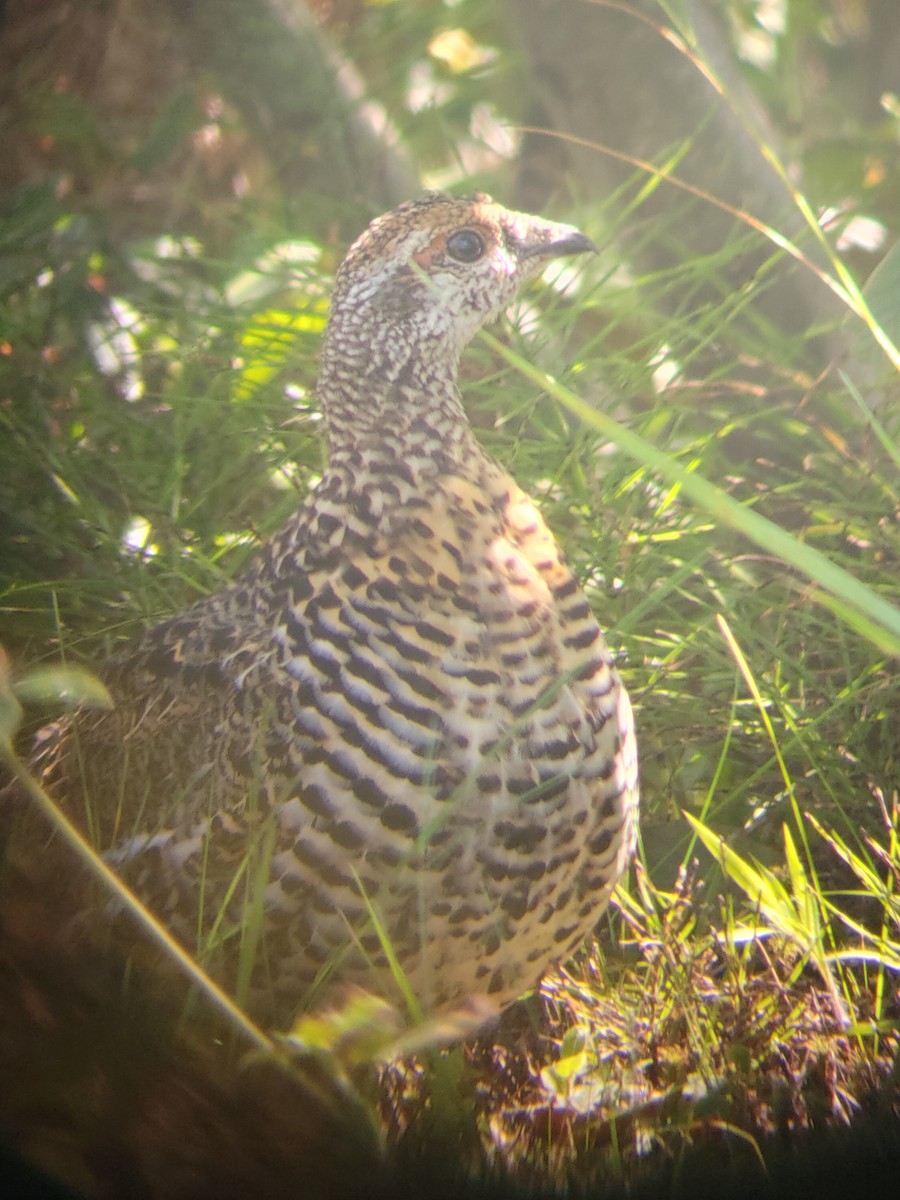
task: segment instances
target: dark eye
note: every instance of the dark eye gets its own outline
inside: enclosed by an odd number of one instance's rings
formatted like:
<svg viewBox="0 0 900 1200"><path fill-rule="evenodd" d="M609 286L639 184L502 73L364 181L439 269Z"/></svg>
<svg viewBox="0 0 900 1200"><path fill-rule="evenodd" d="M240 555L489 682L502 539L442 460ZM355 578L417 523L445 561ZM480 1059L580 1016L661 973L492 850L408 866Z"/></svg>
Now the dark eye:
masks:
<svg viewBox="0 0 900 1200"><path fill-rule="evenodd" d="M462 263L473 263L483 256L486 248L484 239L480 234L470 229L463 229L455 232L448 237L446 243L447 252L453 258Z"/></svg>

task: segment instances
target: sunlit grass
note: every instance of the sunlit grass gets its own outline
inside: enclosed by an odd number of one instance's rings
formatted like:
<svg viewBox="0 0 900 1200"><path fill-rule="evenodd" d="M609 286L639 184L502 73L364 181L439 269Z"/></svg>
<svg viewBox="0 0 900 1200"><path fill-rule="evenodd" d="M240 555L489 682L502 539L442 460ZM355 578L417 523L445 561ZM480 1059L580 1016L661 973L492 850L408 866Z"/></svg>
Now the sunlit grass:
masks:
<svg viewBox="0 0 900 1200"><path fill-rule="evenodd" d="M718 255L637 280L615 274L609 248L580 288L529 294L541 317L490 335L465 360L465 399L482 441L538 500L585 585L636 702L641 755L644 831L641 867L604 926L609 935L543 984L544 1017L509 1040L469 1050L469 1070L397 1067L395 1126L420 1119L440 1092L442 1111L469 1105L487 1153L542 1160L555 1171L601 1147L617 1172L657 1141L673 1151L703 1126L734 1136L801 1125L816 1102L846 1119L861 1102L864 1081L884 1073L897 1050L898 892L897 792L900 788L897 573L900 556L896 438L850 376L810 377L799 345L753 316L754 288L730 294L723 271L751 235L744 231ZM291 512L322 467L321 422L311 395L331 262L319 260L268 288L253 264L165 263L169 292L163 293L75 244L141 317L130 331L144 390L136 399L96 367L62 286L20 287L11 300L12 317L47 330L43 347L24 346L20 382L31 400L1 409L6 477L20 482L20 510L4 550L3 637L21 660L98 664L140 627L219 587ZM247 893L237 996L245 998L256 957L271 846L264 833L235 873L234 892ZM48 705L76 676L27 677L19 698ZM424 1057L438 1030L397 1044L392 1030L374 1039L373 1058L413 1046ZM197 931L198 947L215 949L216 922ZM128 537L142 521L153 555ZM333 1039L356 1037L353 1014ZM875 344L888 341L863 317Z"/></svg>

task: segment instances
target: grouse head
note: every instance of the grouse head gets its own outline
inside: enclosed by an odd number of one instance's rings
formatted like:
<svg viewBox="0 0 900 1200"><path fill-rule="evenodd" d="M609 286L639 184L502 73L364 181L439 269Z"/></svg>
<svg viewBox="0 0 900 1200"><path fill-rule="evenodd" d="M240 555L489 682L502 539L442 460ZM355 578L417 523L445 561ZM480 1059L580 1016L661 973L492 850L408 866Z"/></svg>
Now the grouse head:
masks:
<svg viewBox="0 0 900 1200"><path fill-rule="evenodd" d="M541 273L550 259L596 249L590 239L573 227L505 209L483 193L465 199L433 194L406 203L374 221L351 247L339 271L332 302L332 323L359 330L389 330L392 338L402 343L440 340L446 349L459 351L485 322L497 316L510 302L522 284Z"/></svg>

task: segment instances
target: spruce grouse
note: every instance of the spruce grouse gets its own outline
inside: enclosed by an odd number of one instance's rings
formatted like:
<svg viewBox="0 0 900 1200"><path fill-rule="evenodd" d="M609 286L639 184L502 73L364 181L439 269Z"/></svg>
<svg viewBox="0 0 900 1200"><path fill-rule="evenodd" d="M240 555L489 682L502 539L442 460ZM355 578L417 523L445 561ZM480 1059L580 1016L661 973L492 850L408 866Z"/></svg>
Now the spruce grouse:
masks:
<svg viewBox="0 0 900 1200"><path fill-rule="evenodd" d="M483 195L463 199L431 194L376 219L351 247L337 275L317 390L327 429L329 467L294 517L238 581L150 630L103 674L117 706L110 713L82 712L59 735L47 775L72 812L91 813L90 830L111 864L229 988L252 954L256 1012L284 1022L315 983L352 981L395 997L384 938L425 1011L450 1010L483 995L505 1005L591 932L633 850L637 808L636 751L630 703L586 598L533 503L477 443L461 405L457 379L460 351L552 258L593 249L578 230L507 210Z"/></svg>

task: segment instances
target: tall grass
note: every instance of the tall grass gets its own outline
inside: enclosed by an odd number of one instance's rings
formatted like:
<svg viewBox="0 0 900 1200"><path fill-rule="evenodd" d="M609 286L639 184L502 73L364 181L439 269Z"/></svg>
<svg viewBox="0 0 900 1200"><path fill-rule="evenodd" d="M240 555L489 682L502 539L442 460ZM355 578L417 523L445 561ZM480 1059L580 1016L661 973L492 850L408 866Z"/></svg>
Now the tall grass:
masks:
<svg viewBox="0 0 900 1200"><path fill-rule="evenodd" d="M616 1134L619 1155L650 1137L678 1140L702 1119L735 1129L777 1127L780 1103L855 1106L866 1070L882 1070L897 1052L896 972L900 967L897 825L900 729L897 445L890 421L873 415L853 368L813 376L801 346L753 315L754 286L712 296L708 284L743 247L739 238L716 261L685 262L675 271L629 277L609 247L574 287L530 294L500 332L486 335L466 359L464 395L479 437L539 501L585 585L636 702L642 769L643 844L634 887L622 889L600 953L594 946L543 987L554 1043L512 1097L488 1078L477 1104L495 1104L517 1150L556 1162L604 1139L627 1110L633 1137ZM222 584L297 505L324 462L312 382L336 248L272 236L279 252L244 261L212 261L198 244L145 243L108 249L90 223L76 223L56 196L24 189L6 216L29 230L16 272L3 283L10 346L0 463L8 521L0 577L1 634L16 662L96 664L136 629ZM891 341L834 255L828 280L875 346L891 354ZM49 676L41 690L24 674L18 697L43 700L35 721L65 696L64 676ZM837 1081L819 1098L803 1055L828 1064ZM746 238L769 236L783 255L793 247L743 218ZM609 218L599 209L581 214L592 233ZM261 881L248 862L246 886L258 898ZM533 1106L524 1134L518 1109Z"/></svg>

